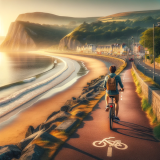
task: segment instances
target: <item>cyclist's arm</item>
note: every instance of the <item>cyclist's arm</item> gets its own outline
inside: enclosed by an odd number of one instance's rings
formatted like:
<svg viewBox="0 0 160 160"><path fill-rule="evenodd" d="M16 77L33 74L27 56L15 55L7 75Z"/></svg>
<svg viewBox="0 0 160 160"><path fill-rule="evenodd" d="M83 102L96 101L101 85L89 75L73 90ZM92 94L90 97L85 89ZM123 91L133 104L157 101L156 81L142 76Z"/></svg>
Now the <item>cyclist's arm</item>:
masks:
<svg viewBox="0 0 160 160"><path fill-rule="evenodd" d="M107 87L106 88L107 78L108 80L107 75L104 80L104 82L103 87L105 91Z"/></svg>
<svg viewBox="0 0 160 160"><path fill-rule="evenodd" d="M118 82L121 88L123 89L123 85L120 77L119 75L119 81Z"/></svg>

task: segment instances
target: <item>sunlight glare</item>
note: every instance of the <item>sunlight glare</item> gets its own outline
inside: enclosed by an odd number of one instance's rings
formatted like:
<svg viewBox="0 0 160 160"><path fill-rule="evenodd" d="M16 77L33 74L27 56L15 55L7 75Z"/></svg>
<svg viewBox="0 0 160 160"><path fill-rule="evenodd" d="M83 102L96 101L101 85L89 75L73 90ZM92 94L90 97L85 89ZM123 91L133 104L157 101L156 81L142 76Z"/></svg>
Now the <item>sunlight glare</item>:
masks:
<svg viewBox="0 0 160 160"><path fill-rule="evenodd" d="M0 51L0 62L1 64L3 57L3 55Z"/></svg>
<svg viewBox="0 0 160 160"><path fill-rule="evenodd" d="M4 31L3 30L1 18L0 19L0 36L4 36Z"/></svg>

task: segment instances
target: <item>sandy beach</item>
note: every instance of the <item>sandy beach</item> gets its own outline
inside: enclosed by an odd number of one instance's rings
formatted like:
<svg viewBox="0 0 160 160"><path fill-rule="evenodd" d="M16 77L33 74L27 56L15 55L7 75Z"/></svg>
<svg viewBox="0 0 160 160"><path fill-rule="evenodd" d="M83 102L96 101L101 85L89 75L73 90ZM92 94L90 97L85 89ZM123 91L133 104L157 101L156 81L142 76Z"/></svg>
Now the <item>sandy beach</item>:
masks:
<svg viewBox="0 0 160 160"><path fill-rule="evenodd" d="M84 57L68 55L59 55L62 56L67 57L75 60L82 61L83 61L89 72L88 74L82 77L75 83L70 87L64 91L59 93L54 96L39 102L35 104L31 107L24 111L19 114L19 116L8 125L2 129L0 131L0 146L6 145L9 144L13 144L17 143L23 139L25 138L25 134L28 127L31 125L35 128L40 124L43 123L52 112L57 111L63 106L65 102L73 97L78 97L81 93L84 86L86 86L86 83L91 81L91 80L107 73L108 72L106 67L105 64L100 61L96 59ZM59 54L54 54L57 55Z"/></svg>

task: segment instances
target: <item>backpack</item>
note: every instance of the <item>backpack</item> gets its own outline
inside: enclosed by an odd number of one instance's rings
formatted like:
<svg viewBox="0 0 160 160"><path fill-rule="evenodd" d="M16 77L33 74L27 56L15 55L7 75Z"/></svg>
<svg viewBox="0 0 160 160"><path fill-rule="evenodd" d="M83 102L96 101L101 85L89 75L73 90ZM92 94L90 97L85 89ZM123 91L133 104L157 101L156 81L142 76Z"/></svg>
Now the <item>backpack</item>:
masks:
<svg viewBox="0 0 160 160"><path fill-rule="evenodd" d="M110 91L116 90L116 82L115 77L116 77L115 75L112 79L108 74L109 79L108 77L107 86L107 90L112 90Z"/></svg>

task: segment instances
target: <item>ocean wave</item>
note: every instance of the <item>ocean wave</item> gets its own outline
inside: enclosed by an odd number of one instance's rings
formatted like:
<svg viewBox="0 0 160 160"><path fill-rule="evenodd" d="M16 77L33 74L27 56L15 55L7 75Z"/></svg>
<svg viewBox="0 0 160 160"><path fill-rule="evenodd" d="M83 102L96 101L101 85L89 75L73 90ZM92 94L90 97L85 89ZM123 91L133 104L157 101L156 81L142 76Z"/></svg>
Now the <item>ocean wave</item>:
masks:
<svg viewBox="0 0 160 160"><path fill-rule="evenodd" d="M9 112L14 109L27 102L37 96L43 93L60 83L65 79L71 75L75 70L75 67L72 61L72 67L70 67L70 70L69 70L67 75L63 77L63 79L55 81L53 80L62 74L68 69L68 65L64 60L59 58L65 65L64 66L61 70L49 78L47 78L47 79L37 83L25 88L18 91L14 93L7 97L0 99L0 117L1 117Z"/></svg>

